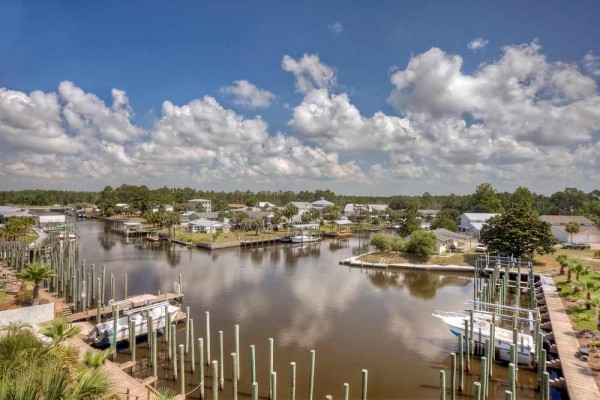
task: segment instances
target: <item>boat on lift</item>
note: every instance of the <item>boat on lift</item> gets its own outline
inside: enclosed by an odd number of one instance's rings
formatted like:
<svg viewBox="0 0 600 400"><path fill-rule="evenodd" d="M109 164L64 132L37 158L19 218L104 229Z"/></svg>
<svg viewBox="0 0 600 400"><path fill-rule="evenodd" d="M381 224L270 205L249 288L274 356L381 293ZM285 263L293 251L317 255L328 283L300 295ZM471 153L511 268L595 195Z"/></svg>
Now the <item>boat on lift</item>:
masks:
<svg viewBox="0 0 600 400"><path fill-rule="evenodd" d="M457 312L445 312L436 310L431 315L440 318L454 335L459 336L460 333L465 334L465 321L470 324L470 314ZM490 327L492 320L492 316L475 311L473 321L473 330L472 334L474 343L484 345L486 341L490 339ZM535 344L532 336L528 334L519 332L517 336L517 358L519 364L531 364L534 359L535 351ZM510 346L513 342L513 331L501 327L495 326L495 341L494 346L500 359L506 361L510 361Z"/></svg>
<svg viewBox="0 0 600 400"><path fill-rule="evenodd" d="M161 301L156 303L134 307L128 310L123 311L123 315L117 318L117 329L115 334L114 330L114 318L98 324L90 331L84 340L91 345L102 348L110 346L115 339L117 343L125 340L129 340L129 321L135 322L135 332L136 336L148 335L148 316L152 316L152 330L161 330L165 328L167 312L169 315L170 321L174 321L181 307L170 304L169 301ZM143 296L157 298L151 295L142 295L117 303L128 304L135 304Z"/></svg>

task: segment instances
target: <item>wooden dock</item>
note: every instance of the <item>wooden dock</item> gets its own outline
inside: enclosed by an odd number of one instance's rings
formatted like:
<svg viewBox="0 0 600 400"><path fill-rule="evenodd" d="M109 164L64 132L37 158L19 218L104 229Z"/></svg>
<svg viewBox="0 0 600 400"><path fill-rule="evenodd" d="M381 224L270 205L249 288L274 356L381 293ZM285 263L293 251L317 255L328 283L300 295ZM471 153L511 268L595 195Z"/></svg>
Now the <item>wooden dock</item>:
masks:
<svg viewBox="0 0 600 400"><path fill-rule="evenodd" d="M97 309L96 307L84 311L65 316L68 322L73 322L91 319L97 317ZM164 293L166 294L156 295L155 299L149 300L150 304L156 303L169 300L179 300L183 299L184 295L175 293ZM137 302L132 301L127 303L119 302L119 311L126 310L145 305L145 302ZM112 305L101 307L101 315L112 314Z"/></svg>
<svg viewBox="0 0 600 400"><path fill-rule="evenodd" d="M562 372L566 382L567 390L570 400L600 400L600 394L588 362L582 361L574 355L579 351L579 345L568 316L551 277L547 276L541 276L542 286L545 299L552 326L552 328L562 367Z"/></svg>

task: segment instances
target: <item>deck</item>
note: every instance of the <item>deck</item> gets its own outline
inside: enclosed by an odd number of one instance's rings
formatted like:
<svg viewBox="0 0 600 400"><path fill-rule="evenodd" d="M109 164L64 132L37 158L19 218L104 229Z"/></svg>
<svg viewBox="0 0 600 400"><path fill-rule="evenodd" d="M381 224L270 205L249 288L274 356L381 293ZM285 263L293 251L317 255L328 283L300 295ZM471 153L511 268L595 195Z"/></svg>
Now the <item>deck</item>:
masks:
<svg viewBox="0 0 600 400"><path fill-rule="evenodd" d="M555 340L561 362L562 370L565 379L570 400L596 400L600 399L600 394L591 370L588 363L580 360L573 355L579 350L579 345L568 316L552 280L550 277L542 276L542 283L543 291L551 322Z"/></svg>
<svg viewBox="0 0 600 400"><path fill-rule="evenodd" d="M85 311L76 313L66 316L68 322L72 322L86 320L94 318L97 316L97 310L95 307ZM166 293L161 295L157 295L154 299L150 300L150 304L161 302L167 300L181 300L184 296L183 294L171 293ZM126 304L119 304L119 310L121 311L145 305L145 302L137 303L132 301ZM101 315L112 314L112 305L101 307Z"/></svg>

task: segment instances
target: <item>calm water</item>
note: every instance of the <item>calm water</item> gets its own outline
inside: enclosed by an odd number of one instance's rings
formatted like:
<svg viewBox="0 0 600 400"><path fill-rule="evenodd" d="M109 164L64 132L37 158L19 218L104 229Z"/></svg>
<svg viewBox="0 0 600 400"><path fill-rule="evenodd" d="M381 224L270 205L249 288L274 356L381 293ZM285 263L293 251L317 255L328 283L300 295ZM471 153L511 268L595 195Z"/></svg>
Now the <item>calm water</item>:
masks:
<svg viewBox="0 0 600 400"><path fill-rule="evenodd" d="M297 399L307 398L309 354L311 349L316 350L315 399L323 399L327 393L342 399L342 383L349 382L351 398L360 397L361 368L369 372L368 399L421 399L438 398L439 369L449 364L449 353L457 349L456 341L441 321L430 316L435 309L457 311L465 308L465 302L472 298L471 278L451 274L387 272L341 266L337 261L367 251L367 236L340 241L331 239L304 246L285 244L260 248L208 251L167 244L157 248L140 239L127 239L110 234L103 223L92 221L78 222L81 235L81 255L88 264L104 265L116 275L118 299L123 296L123 274L128 273L130 295L171 291L179 275L183 276L184 305L190 306L197 337L205 335L205 310L211 313L211 359L218 359L218 330L225 331L225 377L230 378L234 324L240 324L241 371L240 392L249 394L249 345L256 344L259 391L262 398L268 396L268 338L275 338L275 370L278 374L278 398L289 398L289 362L297 362ZM165 368L160 370L161 384L179 389L179 384L171 380L171 371ZM188 374L186 381L188 392L198 384L199 376L197 370L195 375ZM507 381L505 368L495 367L494 378ZM497 398L502 398L507 385L503 382L496 384ZM534 398L530 390L519 392L519 398ZM143 362L137 371L140 377L148 376ZM220 398L231 398L228 382ZM525 376L519 383L529 385L533 377ZM180 344L184 337L184 324L179 325ZM141 344L137 358L148 353ZM124 352L119 357L124 361L130 357ZM208 399L212 383L208 377ZM200 398L197 391L188 398ZM479 371L478 363L472 369Z"/></svg>

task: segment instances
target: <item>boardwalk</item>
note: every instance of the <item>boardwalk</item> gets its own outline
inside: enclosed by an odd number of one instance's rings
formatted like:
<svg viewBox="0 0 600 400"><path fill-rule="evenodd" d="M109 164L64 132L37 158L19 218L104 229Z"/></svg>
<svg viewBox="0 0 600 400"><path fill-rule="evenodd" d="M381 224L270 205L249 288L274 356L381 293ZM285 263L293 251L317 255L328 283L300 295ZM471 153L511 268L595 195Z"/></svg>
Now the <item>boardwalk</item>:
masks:
<svg viewBox="0 0 600 400"><path fill-rule="evenodd" d="M588 363L580 360L573 355L579 350L578 342L572 329L571 323L560 298L557 293L552 278L548 277L542 276L542 286L551 322L555 340L562 366L562 370L566 383L570 400L600 400L600 392L596 384Z"/></svg>

